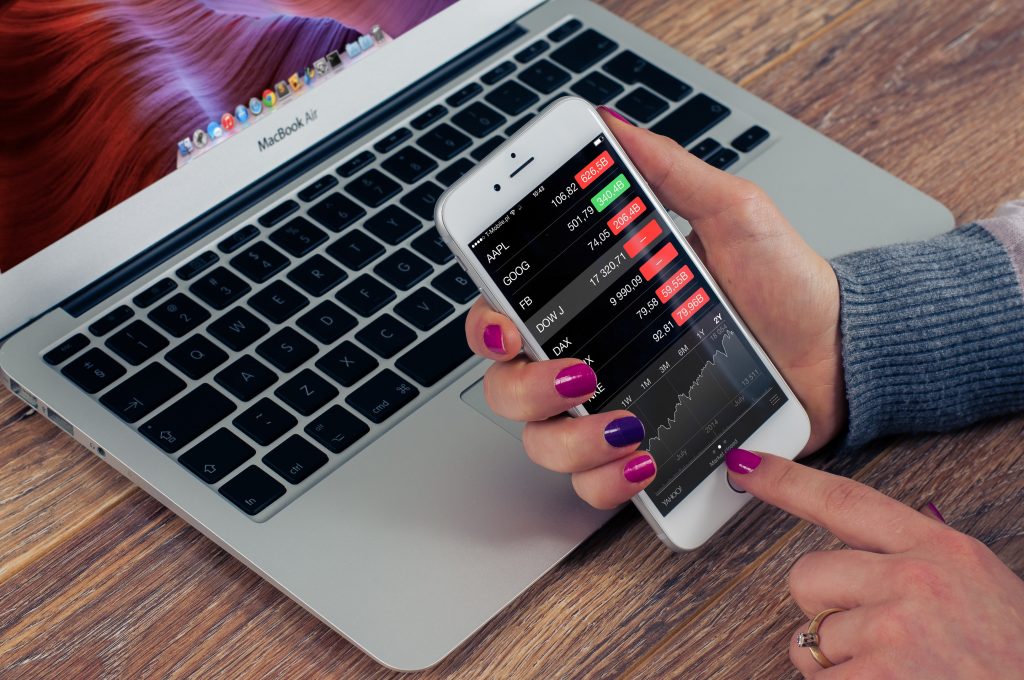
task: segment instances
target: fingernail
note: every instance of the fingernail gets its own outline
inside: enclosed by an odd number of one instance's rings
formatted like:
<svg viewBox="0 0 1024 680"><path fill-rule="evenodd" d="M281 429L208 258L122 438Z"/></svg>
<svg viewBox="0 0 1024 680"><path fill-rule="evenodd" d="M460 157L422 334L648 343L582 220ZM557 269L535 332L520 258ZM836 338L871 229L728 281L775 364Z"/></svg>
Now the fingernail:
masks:
<svg viewBox="0 0 1024 680"><path fill-rule="evenodd" d="M938 509L932 502L928 502L927 507L931 513L935 515L936 518L944 524L948 524L944 518L942 514Z"/></svg>
<svg viewBox="0 0 1024 680"><path fill-rule="evenodd" d="M739 474L747 474L753 471L759 465L762 460L760 456L752 452L742 449L737 448L727 452L725 459L728 469L733 472Z"/></svg>
<svg viewBox="0 0 1024 680"><path fill-rule="evenodd" d="M593 393L596 389L597 385L596 373L585 362L565 368L558 373L555 380L555 389L562 397L573 398Z"/></svg>
<svg viewBox="0 0 1024 680"><path fill-rule="evenodd" d="M631 483L638 483L647 480L655 474L656 468L653 457L649 454L644 454L633 458L626 463L623 469L623 474L626 480Z"/></svg>
<svg viewBox="0 0 1024 680"><path fill-rule="evenodd" d="M645 429L640 419L634 416L626 416L612 421L607 424L604 430L604 436L609 445L615 447L623 447L638 443L644 438Z"/></svg>
<svg viewBox="0 0 1024 680"><path fill-rule="evenodd" d="M630 121L621 114L615 110L607 106L598 106L599 110L600 110L608 113L619 120L625 123L632 125Z"/></svg>
<svg viewBox="0 0 1024 680"><path fill-rule="evenodd" d="M484 343L488 350L497 354L506 354L506 349L502 332L501 326L497 324L490 324L484 329L483 337Z"/></svg>

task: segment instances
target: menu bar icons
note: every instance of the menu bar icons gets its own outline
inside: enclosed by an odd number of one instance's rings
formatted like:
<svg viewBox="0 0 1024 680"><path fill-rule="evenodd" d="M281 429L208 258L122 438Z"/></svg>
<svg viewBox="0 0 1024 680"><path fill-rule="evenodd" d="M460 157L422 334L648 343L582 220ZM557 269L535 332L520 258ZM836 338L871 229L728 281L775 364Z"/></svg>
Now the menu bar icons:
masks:
<svg viewBox="0 0 1024 680"><path fill-rule="evenodd" d="M338 50L334 50L326 55L327 62L333 70L337 70L341 69L342 65L342 60L341 55Z"/></svg>
<svg viewBox="0 0 1024 680"><path fill-rule="evenodd" d="M310 65L305 68L303 75L303 81L307 86L312 85L317 75L316 71L314 66Z"/></svg>
<svg viewBox="0 0 1024 680"><path fill-rule="evenodd" d="M256 97L252 97L249 101L248 106L249 110L253 116L259 116L262 112L264 104L262 100Z"/></svg>
<svg viewBox="0 0 1024 680"><path fill-rule="evenodd" d="M277 102L277 97L273 89L267 89L263 91L262 100L263 104L267 109L271 108L275 106Z"/></svg>
<svg viewBox="0 0 1024 680"><path fill-rule="evenodd" d="M190 138L186 137L178 142L178 150L180 155L186 156L192 153L193 147L192 142Z"/></svg>
<svg viewBox="0 0 1024 680"><path fill-rule="evenodd" d="M328 62L326 58L321 58L315 61L313 65L316 75L321 76L325 75L329 69Z"/></svg>
<svg viewBox="0 0 1024 680"><path fill-rule="evenodd" d="M283 80L278 82L275 86L275 92L277 96L278 100L282 100L290 95L290 90L287 83Z"/></svg>
<svg viewBox="0 0 1024 680"><path fill-rule="evenodd" d="M224 132L231 132L235 127L236 123L236 119L229 113L224 113L221 118L220 124Z"/></svg>
<svg viewBox="0 0 1024 680"><path fill-rule="evenodd" d="M192 139L195 148L200 149L206 146L209 140L207 133L203 129L198 129L193 132Z"/></svg>
<svg viewBox="0 0 1024 680"><path fill-rule="evenodd" d="M246 106L238 105L235 109L234 116L237 122L241 124L245 124L249 118L249 111Z"/></svg>
<svg viewBox="0 0 1024 680"><path fill-rule="evenodd" d="M370 33L373 39L378 43L383 43L386 37L385 34L380 25L373 25L371 28Z"/></svg>
<svg viewBox="0 0 1024 680"><path fill-rule="evenodd" d="M297 72L288 77L288 84L293 92L297 92L301 89L303 85L299 75Z"/></svg>
<svg viewBox="0 0 1024 680"><path fill-rule="evenodd" d="M224 135L224 131L220 124L215 121L211 121L207 127L207 134L209 138L214 140L218 139Z"/></svg>

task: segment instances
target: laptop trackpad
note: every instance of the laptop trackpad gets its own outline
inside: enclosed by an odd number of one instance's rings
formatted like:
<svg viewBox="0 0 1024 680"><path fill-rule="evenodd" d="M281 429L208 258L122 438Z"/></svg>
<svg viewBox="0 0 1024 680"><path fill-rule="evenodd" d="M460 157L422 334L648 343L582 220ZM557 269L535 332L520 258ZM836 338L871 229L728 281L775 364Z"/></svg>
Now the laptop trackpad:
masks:
<svg viewBox="0 0 1024 680"><path fill-rule="evenodd" d="M482 378L462 392L460 396L463 401L479 413L518 439L521 439L523 423L506 419L499 416L492 411L487 404L484 391Z"/></svg>

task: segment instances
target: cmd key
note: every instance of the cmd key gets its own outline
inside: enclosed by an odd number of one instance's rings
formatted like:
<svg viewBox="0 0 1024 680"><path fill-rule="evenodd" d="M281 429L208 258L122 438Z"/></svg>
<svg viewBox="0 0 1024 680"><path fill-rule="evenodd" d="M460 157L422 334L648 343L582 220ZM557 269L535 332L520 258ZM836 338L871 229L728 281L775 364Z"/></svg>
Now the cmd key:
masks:
<svg viewBox="0 0 1024 680"><path fill-rule="evenodd" d="M365 417L375 423L380 423L393 415L417 396L419 392L412 384L389 369L384 369L354 391L346 398L346 402Z"/></svg>
<svg viewBox="0 0 1024 680"><path fill-rule="evenodd" d="M140 432L167 453L175 453L209 429L236 409L235 404L210 385L203 384L190 392L140 427Z"/></svg>

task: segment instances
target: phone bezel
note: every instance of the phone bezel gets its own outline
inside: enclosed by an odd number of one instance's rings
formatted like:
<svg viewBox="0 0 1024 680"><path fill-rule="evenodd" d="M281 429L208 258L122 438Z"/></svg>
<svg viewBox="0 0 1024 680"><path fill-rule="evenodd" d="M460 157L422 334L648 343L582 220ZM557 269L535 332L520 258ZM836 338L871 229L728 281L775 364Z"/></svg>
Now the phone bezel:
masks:
<svg viewBox="0 0 1024 680"><path fill-rule="evenodd" d="M527 355L536 360L549 359L517 315L513 307L480 266L467 246L481 231L491 225L597 135L603 133L642 188L652 199L656 196L592 105L578 97L565 97L557 101L453 185L440 198L434 211L438 230L492 307L510 317L520 330ZM694 550L716 533L751 497L732 488L727 481L725 466L718 462L717 468L664 517L645 492L633 497L633 501L665 544L675 550ZM741 445L792 459L803 449L810 435L809 419L802 405L682 234L660 201L654 199L652 207L666 226L672 230L749 343L788 397L787 402ZM583 406L571 410L577 415L588 414ZM502 191L493 191L494 184L501 184ZM511 176L529 158L530 163Z"/></svg>

